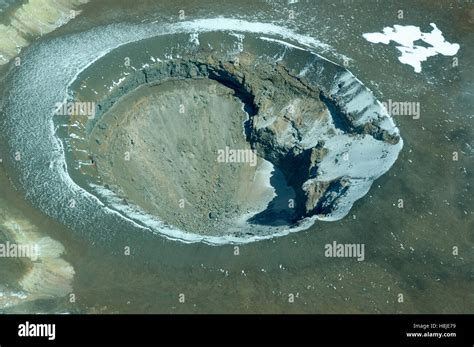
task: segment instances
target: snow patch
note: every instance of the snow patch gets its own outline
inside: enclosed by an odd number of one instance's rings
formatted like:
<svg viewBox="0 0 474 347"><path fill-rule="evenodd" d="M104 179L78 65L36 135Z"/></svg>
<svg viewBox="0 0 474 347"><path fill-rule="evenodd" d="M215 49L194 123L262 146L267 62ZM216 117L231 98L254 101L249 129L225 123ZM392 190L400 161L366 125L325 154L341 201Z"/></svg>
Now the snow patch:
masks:
<svg viewBox="0 0 474 347"><path fill-rule="evenodd" d="M397 59L404 64L411 65L416 73L422 72L421 62L425 61L430 57L440 54L447 56L454 56L458 52L460 45L456 43L450 43L446 41L442 33L434 23L430 23L433 29L430 33L422 33L419 27L410 25L405 26L395 25L393 27L385 27L382 33L377 32L371 33L364 33L363 36L368 42L377 43L389 44L391 40L399 44L395 47L403 54ZM427 47L415 44L419 39L432 47Z"/></svg>

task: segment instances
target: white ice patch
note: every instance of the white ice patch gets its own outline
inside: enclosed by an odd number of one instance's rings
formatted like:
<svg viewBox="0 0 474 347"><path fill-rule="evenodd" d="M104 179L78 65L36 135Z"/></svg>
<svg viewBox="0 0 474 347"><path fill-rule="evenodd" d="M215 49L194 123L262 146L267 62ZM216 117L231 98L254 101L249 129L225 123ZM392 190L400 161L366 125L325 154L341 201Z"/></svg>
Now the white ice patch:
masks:
<svg viewBox="0 0 474 347"><path fill-rule="evenodd" d="M391 40L399 44L395 47L403 54L397 59L404 64L411 65L417 73L422 71L421 62L425 61L430 57L440 54L447 56L452 56L456 54L460 47L458 43L450 43L446 41L442 33L433 22L429 24L433 27L432 33L422 33L419 27L410 25L406 26L396 25L392 27L385 27L382 33L366 33L362 35L368 42L377 43L389 44ZM427 47L415 44L419 39L432 47Z"/></svg>

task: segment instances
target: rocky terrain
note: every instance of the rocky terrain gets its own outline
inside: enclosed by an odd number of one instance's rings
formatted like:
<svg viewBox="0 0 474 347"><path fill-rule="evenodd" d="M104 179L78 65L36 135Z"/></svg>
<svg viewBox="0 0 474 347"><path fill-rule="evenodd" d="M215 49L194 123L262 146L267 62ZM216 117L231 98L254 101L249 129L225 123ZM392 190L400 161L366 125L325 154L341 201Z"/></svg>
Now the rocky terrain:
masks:
<svg viewBox="0 0 474 347"><path fill-rule="evenodd" d="M326 82L297 76L282 64L243 53L231 59L223 59L207 53L197 53L192 56L155 64L128 76L125 82L98 105L98 116L88 124L90 149L103 184L123 198L123 203L137 205L155 215L168 224L190 232L215 235L259 232L259 225L295 226L306 217L335 218L348 207L344 199L369 188L373 177L362 177L357 173L351 175L344 171L359 165L366 169L366 164L357 162L381 159L379 150L374 154L369 147L366 154L349 155L352 142L374 141L389 147L400 143L398 133L391 128L381 110L373 111L368 119L366 113L378 105L372 97L367 105L351 105L357 95L367 99L366 90L344 70L335 75L340 80L336 89L330 90ZM226 147L240 149L256 149L260 165L253 167L247 163L217 163L217 151ZM284 177L276 183L275 174L270 178L270 162ZM354 192L349 189L359 181L364 189Z"/></svg>

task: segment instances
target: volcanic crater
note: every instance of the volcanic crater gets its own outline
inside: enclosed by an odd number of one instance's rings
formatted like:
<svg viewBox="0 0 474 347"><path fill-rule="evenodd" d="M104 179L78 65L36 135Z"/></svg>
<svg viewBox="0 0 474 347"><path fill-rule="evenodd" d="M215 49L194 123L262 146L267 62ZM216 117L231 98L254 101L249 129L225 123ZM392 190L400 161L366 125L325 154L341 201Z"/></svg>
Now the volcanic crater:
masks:
<svg viewBox="0 0 474 347"><path fill-rule="evenodd" d="M367 135L390 144L397 144L399 137L372 123L357 126L354 115L346 114L336 98L325 90L309 83L281 64L242 52L237 58L225 59L206 54L160 62L137 71L128 77L121 86L98 104L97 116L86 124L88 149L101 184L119 196L124 204L130 204L156 216L165 223L184 231L205 235L252 235L266 229L292 227L309 217L324 218L338 208L338 198L344 195L351 184L351 179L344 174L329 180L319 178L320 164L329 151L324 139L342 134L356 138ZM257 154L257 163L231 161L219 163L217 154L225 148L238 151L250 151Z"/></svg>

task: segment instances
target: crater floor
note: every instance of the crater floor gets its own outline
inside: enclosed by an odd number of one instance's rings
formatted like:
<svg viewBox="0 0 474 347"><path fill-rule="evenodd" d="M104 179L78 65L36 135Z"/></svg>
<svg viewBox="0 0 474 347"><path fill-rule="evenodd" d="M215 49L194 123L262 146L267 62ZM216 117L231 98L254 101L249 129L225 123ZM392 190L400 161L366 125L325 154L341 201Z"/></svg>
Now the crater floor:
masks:
<svg viewBox="0 0 474 347"><path fill-rule="evenodd" d="M249 162L247 156L241 158L219 157L228 148L227 153L237 150L251 153L251 148L244 133L244 123L248 117L242 101L234 95L234 91L212 79L168 81L154 86L144 85L126 95L104 114L91 133L90 146L98 172L107 186L123 197L124 201L131 201L151 213L161 218L164 222L184 230L207 234L217 234L225 230L243 214L260 209L264 209L273 195L273 190L264 182L267 178L266 172L271 165L256 156Z"/></svg>

